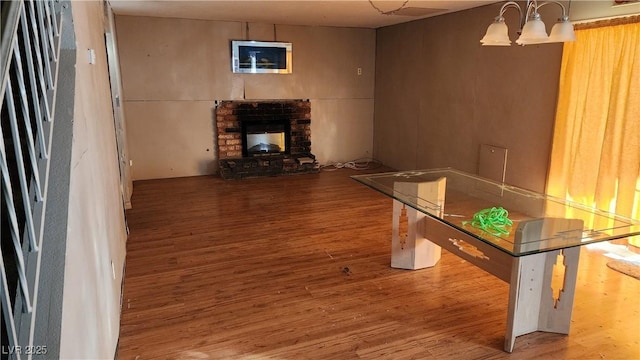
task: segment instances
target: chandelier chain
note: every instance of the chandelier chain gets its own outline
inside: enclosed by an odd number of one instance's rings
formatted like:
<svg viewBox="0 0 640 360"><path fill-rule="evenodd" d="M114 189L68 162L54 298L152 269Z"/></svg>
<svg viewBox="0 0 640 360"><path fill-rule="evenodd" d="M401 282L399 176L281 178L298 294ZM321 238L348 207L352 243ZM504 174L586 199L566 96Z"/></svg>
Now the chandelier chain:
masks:
<svg viewBox="0 0 640 360"><path fill-rule="evenodd" d="M381 14L386 15L392 15L401 10L405 8L409 1L410 0L405 0L402 5L398 8L393 10L385 11L382 10L375 5L372 0L368 0L371 6L375 9Z"/></svg>

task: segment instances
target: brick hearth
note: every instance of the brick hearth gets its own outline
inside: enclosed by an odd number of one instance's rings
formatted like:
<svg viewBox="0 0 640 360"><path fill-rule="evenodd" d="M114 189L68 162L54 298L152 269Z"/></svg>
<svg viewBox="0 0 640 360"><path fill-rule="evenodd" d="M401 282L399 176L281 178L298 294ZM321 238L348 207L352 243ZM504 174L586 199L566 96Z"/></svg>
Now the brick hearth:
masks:
<svg viewBox="0 0 640 360"><path fill-rule="evenodd" d="M289 174L314 173L320 169L311 150L311 109L309 100L271 100L269 101L218 101L215 112L216 117L218 148L218 155L221 177L228 179L237 179L249 177L282 175ZM243 121L251 122L258 121L282 121L287 118L290 124L289 147L285 153L279 154L261 154L250 156L243 156L243 146L242 125Z"/></svg>

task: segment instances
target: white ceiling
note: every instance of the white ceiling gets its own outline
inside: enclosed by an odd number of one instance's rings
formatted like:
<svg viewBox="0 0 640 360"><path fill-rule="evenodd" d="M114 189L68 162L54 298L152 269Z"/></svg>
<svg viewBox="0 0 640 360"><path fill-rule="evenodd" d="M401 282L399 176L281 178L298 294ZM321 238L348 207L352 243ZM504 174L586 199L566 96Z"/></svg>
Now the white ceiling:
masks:
<svg viewBox="0 0 640 360"><path fill-rule="evenodd" d="M237 0L233 1L219 0L197 1L183 0L108 0L116 15L129 15L194 19L252 22L274 24L376 28L480 6L496 2L495 0L451 0L447 1L429 0L311 0ZM380 12L390 12L398 9L402 9L392 14L383 14ZM375 9L374 4L379 10Z"/></svg>

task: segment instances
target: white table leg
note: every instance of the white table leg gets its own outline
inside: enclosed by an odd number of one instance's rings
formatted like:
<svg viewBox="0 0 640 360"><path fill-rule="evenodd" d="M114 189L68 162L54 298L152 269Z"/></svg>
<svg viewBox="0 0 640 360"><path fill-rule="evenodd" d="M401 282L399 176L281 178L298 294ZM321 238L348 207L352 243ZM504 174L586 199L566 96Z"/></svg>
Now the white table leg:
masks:
<svg viewBox="0 0 640 360"><path fill-rule="evenodd" d="M505 351L512 352L515 344L515 337L537 331L543 331L568 334L569 332L576 283L580 249L579 247L569 248L519 257L514 259L510 284L510 291L507 324L507 330L505 338ZM561 266L555 266L559 256L562 260ZM554 284L554 277L559 278L559 284ZM554 295L554 291L559 292L558 296Z"/></svg>
<svg viewBox="0 0 640 360"><path fill-rule="evenodd" d="M434 266L439 260L441 256L441 247L433 243L423 236L422 222L426 215L394 199L393 204L392 235L392 253L391 266L395 268L410 269L414 270ZM446 179L442 178L437 181L417 183L394 182L394 189L399 196L410 197L412 202L418 204L433 213L438 213L441 217L444 210L444 199L446 184Z"/></svg>
<svg viewBox="0 0 640 360"><path fill-rule="evenodd" d="M414 270L434 266L439 260L441 256L441 247L424 238L421 232L421 222L425 215L410 207L405 208L404 204L394 199L393 211L392 242L392 248L391 267L395 268L408 269ZM406 215L403 217L403 208Z"/></svg>

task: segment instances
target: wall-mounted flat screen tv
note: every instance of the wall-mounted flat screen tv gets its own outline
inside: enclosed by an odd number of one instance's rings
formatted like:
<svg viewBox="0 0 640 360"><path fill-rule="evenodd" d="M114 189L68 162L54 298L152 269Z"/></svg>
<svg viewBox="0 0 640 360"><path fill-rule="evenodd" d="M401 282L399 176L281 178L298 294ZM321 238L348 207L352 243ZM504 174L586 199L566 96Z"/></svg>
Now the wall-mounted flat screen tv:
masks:
<svg viewBox="0 0 640 360"><path fill-rule="evenodd" d="M232 58L232 69L233 73L265 73L288 74L292 73L292 44L288 42L245 41L232 40L231 42Z"/></svg>

